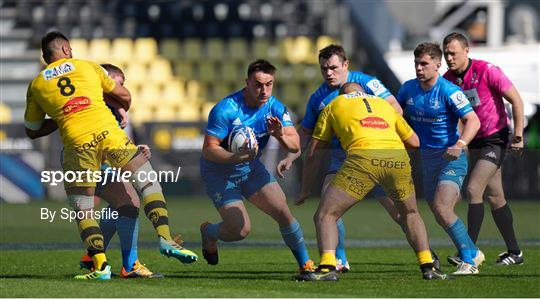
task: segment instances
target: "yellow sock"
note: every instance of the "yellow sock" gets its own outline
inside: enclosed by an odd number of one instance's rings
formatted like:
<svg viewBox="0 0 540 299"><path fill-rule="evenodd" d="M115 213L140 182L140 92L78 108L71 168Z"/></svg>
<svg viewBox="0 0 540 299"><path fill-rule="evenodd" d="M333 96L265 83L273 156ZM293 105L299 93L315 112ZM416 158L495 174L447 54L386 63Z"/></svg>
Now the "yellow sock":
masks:
<svg viewBox="0 0 540 299"><path fill-rule="evenodd" d="M99 253L92 256L92 257L94 264L96 270L103 270L102 268L103 264L107 262L106 257L107 256L103 253Z"/></svg>
<svg viewBox="0 0 540 299"><path fill-rule="evenodd" d="M416 252L417 258L420 265L426 264L429 263L433 263L432 255L431 254L430 250L423 250L425 251L420 251Z"/></svg>
<svg viewBox="0 0 540 299"><path fill-rule="evenodd" d="M145 213L147 217L152 223L158 235L162 237L167 240L172 240L170 232L168 217L168 213L165 200L163 194L156 192L143 196L144 208Z"/></svg>
<svg viewBox="0 0 540 299"><path fill-rule="evenodd" d="M336 267L336 263L335 252L323 252L321 256L321 260L320 265L323 265Z"/></svg>

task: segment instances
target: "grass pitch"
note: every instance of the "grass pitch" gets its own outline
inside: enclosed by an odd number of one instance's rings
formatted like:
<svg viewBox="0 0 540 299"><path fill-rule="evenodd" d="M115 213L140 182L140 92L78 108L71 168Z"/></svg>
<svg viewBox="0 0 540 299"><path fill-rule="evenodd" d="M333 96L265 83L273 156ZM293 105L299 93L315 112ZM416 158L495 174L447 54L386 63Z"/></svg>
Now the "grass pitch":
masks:
<svg viewBox="0 0 540 299"><path fill-rule="evenodd" d="M200 254L199 262L192 265L183 265L177 261L160 256L151 225L141 217L141 241L140 258L151 270L163 273L167 278L152 280L125 280L117 278L105 282L75 281L73 275L82 273L78 268L78 260L83 252L74 223L57 220L51 223L40 219L40 209L44 207L56 210L66 206L64 203L44 202L25 205L0 205L1 218L0 271L0 296L5 297L540 297L540 229L537 218L540 213L540 202L512 202L516 230L525 254L526 262L523 266L497 267L493 265L498 253L505 250L486 205L486 215L480 238L480 246L488 258L477 277L461 277L448 281L423 281L413 252L406 244L398 226L392 223L381 207L374 200L365 200L349 211L345 219L350 247L348 253L353 272L340 275L340 282L313 283L291 281L296 269L292 255L283 245L275 223L248 204L253 229L247 240L239 243L240 247L220 246L220 263L216 266L207 265L200 253L198 226L204 220L215 221L219 219L209 200L197 199L172 200L168 202L173 230L183 234L187 247ZM426 223L433 247L443 259L455 251L448 237L434 221L425 204L421 202L420 209ZM314 260L319 260L314 243L315 234L311 218L316 207L316 199L306 205L292 208L302 226ZM107 252L114 273L118 273L121 266L119 250L115 246ZM460 202L457 213L465 220L466 204ZM443 270L449 272L454 269L443 261ZM116 246L116 236L111 245Z"/></svg>

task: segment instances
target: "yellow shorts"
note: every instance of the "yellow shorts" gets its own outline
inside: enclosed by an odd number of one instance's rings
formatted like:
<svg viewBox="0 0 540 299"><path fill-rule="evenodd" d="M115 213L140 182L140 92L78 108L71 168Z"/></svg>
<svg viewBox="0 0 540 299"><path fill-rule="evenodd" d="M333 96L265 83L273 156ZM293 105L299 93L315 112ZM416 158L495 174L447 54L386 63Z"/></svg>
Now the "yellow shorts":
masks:
<svg viewBox="0 0 540 299"><path fill-rule="evenodd" d="M65 175L69 171L78 175L76 180L71 182L66 179L64 183L65 188L74 187L96 187L96 176L80 175L81 172L99 173L104 157L112 167L121 168L125 166L137 153L138 149L122 129L116 126L104 128L91 134L86 134L75 140L73 144L65 147L63 153L63 162L62 164Z"/></svg>
<svg viewBox="0 0 540 299"><path fill-rule="evenodd" d="M377 184L381 185L389 198L395 201L403 201L409 198L414 190L414 186L411 173L411 168L408 155L406 150L384 150L380 151L368 150L356 150L350 152L339 171L336 174L331 184L347 193L351 196L359 200L363 199L368 192Z"/></svg>

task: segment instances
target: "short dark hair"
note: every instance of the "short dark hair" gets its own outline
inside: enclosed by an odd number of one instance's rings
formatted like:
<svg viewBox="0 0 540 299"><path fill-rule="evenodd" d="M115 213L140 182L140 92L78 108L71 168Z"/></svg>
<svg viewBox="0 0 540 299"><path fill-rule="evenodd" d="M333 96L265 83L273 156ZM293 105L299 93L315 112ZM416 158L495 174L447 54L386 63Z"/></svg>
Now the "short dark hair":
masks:
<svg viewBox="0 0 540 299"><path fill-rule="evenodd" d="M458 40L463 47L464 48L469 47L469 43L466 37L462 33L456 32L452 32L445 37L443 41L443 46L445 46L454 40Z"/></svg>
<svg viewBox="0 0 540 299"><path fill-rule="evenodd" d="M67 37L65 35L58 31L53 31L49 32L42 38L41 43L41 47L44 59L46 62L49 61L53 54L53 47L51 47L52 42L53 42L58 39L61 39L65 41L69 41Z"/></svg>
<svg viewBox="0 0 540 299"><path fill-rule="evenodd" d="M124 79L125 81L125 76L122 70L118 67L112 64L106 63L100 65L109 73L115 73L121 75Z"/></svg>
<svg viewBox="0 0 540 299"><path fill-rule="evenodd" d="M327 60L328 59L332 57L330 56L336 55L340 58L341 62L348 60L346 56L346 53L343 47L339 45L333 44L330 45L320 50L318 58Z"/></svg>
<svg viewBox="0 0 540 299"><path fill-rule="evenodd" d="M432 59L436 59L441 60L442 58L442 51L439 44L435 42L425 42L420 44L415 48L414 53L414 57L416 58L421 56L425 54L429 55Z"/></svg>
<svg viewBox="0 0 540 299"><path fill-rule="evenodd" d="M264 73L274 75L276 71L276 67L266 60L262 59L258 59L253 62L249 64L247 72L248 77L252 74L260 71Z"/></svg>

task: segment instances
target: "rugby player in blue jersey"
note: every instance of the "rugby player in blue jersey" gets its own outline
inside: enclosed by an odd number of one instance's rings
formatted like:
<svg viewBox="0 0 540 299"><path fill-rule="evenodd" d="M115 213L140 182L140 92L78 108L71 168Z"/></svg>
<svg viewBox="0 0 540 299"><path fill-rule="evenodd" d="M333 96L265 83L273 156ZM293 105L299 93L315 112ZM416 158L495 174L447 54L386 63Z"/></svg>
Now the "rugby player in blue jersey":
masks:
<svg viewBox="0 0 540 299"><path fill-rule="evenodd" d="M338 96L340 87L347 83L358 83L366 93L385 99L397 111L402 114L401 107L395 98L381 82L376 78L361 72L348 70L349 63L342 45L329 45L319 51L319 62L322 76L325 82L311 95L306 107L306 111L299 133L304 149L308 144L320 113L332 100ZM331 143L331 161L324 180L322 191L323 194L346 158L346 153L335 136ZM337 266L337 272L350 272L350 266L347 260L344 243L345 237L345 228L341 217L337 222L339 236L336 250ZM388 198L380 186L376 186L371 193L385 208L395 222L403 226L400 216L392 201ZM284 177L284 172L290 168L294 160L299 157L301 153L291 153L277 164L277 172L280 177ZM435 267L439 269L438 257L432 251Z"/></svg>
<svg viewBox="0 0 540 299"><path fill-rule="evenodd" d="M479 250L471 239L464 224L454 212L454 207L459 197L462 184L467 172L467 159L464 149L474 137L480 126L480 122L467 98L460 88L440 76L438 72L441 65L442 51L437 43L426 42L418 45L414 51L416 78L405 82L397 94L398 101L403 108L405 116L420 139L420 152L422 164L424 195L438 223L443 227L454 243L463 262L459 264L457 270L452 274L459 275L479 274L478 267L485 259L483 253ZM460 119L464 125L461 136L458 131L458 123Z"/></svg>
<svg viewBox="0 0 540 299"><path fill-rule="evenodd" d="M270 135L274 136L288 152L298 152L300 148L299 136L294 128L287 109L272 93L276 68L266 60L259 59L250 64L247 71L246 87L226 97L214 106L209 115L202 152L202 157L200 162L201 174L207 194L212 200L222 219L219 223L204 222L201 226L202 246L203 255L209 264L214 265L218 264L218 255L217 240L228 242L242 240L249 234L251 227L250 219L242 199L246 199L277 222L284 241L291 250L298 263L301 272L314 270L313 262L309 258L304 241L303 234L299 224L292 214L287 204L285 194L275 179L259 160L260 153L267 143ZM226 138L236 126L242 125L252 128L257 138L258 146L238 153L233 153L227 150Z"/></svg>

